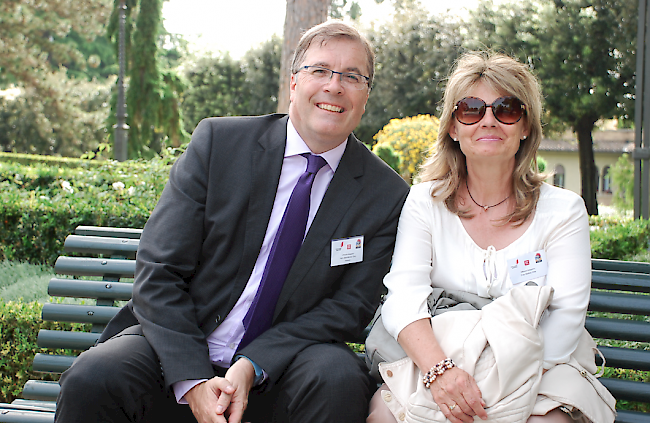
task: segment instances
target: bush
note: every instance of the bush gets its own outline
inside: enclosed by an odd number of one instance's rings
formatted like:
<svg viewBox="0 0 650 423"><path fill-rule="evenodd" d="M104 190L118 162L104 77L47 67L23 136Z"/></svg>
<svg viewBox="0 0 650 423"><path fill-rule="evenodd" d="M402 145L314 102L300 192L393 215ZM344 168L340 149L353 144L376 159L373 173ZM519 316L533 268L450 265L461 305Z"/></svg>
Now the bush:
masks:
<svg viewBox="0 0 650 423"><path fill-rule="evenodd" d="M411 182L419 169L420 165L435 142L438 135L439 121L437 117L428 115L419 115L400 119L393 119L374 136L376 143L373 148L373 152L383 158L382 154L392 157L389 150L381 151L387 147L391 148L398 160L391 158L393 162L388 164L392 166L398 164L399 172L406 181Z"/></svg>
<svg viewBox="0 0 650 423"><path fill-rule="evenodd" d="M626 220L622 219L611 221L604 220L596 222L600 226L593 226L590 233L592 258L619 260L629 260L647 250L649 246L650 238L650 221L646 220Z"/></svg>
<svg viewBox="0 0 650 423"><path fill-rule="evenodd" d="M24 385L29 379L46 380L58 380L58 375L42 373L36 373L31 370L33 360L36 353L43 353L47 351L35 345L39 329L63 330L62 329L84 330L84 325L78 324L66 324L55 322L43 322L41 318L42 305L35 302L5 302L0 300L0 402L10 402L20 397ZM60 354L75 355L71 351L60 350L56 352Z"/></svg>
<svg viewBox="0 0 650 423"><path fill-rule="evenodd" d="M165 157L148 161L110 162L94 167L62 167L46 164L26 165L15 163L0 162L0 260L10 260L52 264L63 251L63 241L78 225L87 225L142 228L156 204L168 177L169 167L174 157Z"/></svg>

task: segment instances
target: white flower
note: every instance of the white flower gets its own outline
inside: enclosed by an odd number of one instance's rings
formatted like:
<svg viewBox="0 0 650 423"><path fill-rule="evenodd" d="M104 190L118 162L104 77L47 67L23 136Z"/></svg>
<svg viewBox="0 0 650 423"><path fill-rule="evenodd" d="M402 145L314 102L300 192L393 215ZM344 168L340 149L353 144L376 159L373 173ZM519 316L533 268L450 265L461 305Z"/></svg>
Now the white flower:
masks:
<svg viewBox="0 0 650 423"><path fill-rule="evenodd" d="M131 187L127 190L127 194L130 196L131 196L135 193L135 189L133 186Z"/></svg>
<svg viewBox="0 0 650 423"><path fill-rule="evenodd" d="M116 182L112 184L112 187L116 190L123 190L125 188L125 184L122 182Z"/></svg>
<svg viewBox="0 0 650 423"><path fill-rule="evenodd" d="M71 194L75 193L74 192L74 190L69 182L64 180L64 181L61 182L61 186L63 190Z"/></svg>

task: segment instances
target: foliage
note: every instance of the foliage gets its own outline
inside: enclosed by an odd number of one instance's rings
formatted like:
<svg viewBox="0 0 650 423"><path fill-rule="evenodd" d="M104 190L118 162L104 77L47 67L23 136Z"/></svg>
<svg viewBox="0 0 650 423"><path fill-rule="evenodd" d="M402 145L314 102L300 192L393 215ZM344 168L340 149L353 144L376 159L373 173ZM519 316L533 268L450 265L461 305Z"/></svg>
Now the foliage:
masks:
<svg viewBox="0 0 650 423"><path fill-rule="evenodd" d="M278 37L274 35L271 39L252 49L247 52L241 62L241 68L245 76L245 87L244 91L248 102L247 115L261 115L275 112L277 108L278 98L280 65L280 61L282 45L282 40Z"/></svg>
<svg viewBox="0 0 650 423"><path fill-rule="evenodd" d="M52 267L40 264L33 265L25 262L11 261L0 261L0 298L6 301L26 301L24 302L38 301L42 303L48 301L47 287L50 280L54 275L54 271Z"/></svg>
<svg viewBox="0 0 650 423"><path fill-rule="evenodd" d="M7 153L0 152L0 162L9 162L17 164L32 165L46 164L67 167L91 167L100 166L104 164L103 162L86 160L75 158L52 156L48 156L29 154Z"/></svg>
<svg viewBox="0 0 650 423"><path fill-rule="evenodd" d="M156 204L168 177L170 161L174 159L167 157L144 162L107 162L99 166L70 168L43 165L31 166L0 162L0 259L23 260L33 263L46 263L52 265L62 250L63 239L79 225L87 225L142 228Z"/></svg>
<svg viewBox="0 0 650 423"><path fill-rule="evenodd" d="M106 137L105 121L110 111L108 104L111 86L115 82L115 77L107 79L102 82L68 78L65 69L43 75L46 83L57 86L65 97L64 103L57 95L44 97L39 89L31 87L24 88L19 95L12 99L0 97L0 150L9 152L33 153L68 156L78 156L86 151L95 149Z"/></svg>
<svg viewBox="0 0 650 423"><path fill-rule="evenodd" d="M386 24L368 31L367 36L375 48L376 54L376 71L375 78L366 109L360 124L355 130L355 134L364 142L372 144L373 136L392 119L423 114L438 114L437 106L442 98L444 88L441 82L446 78L452 64L459 54L462 41L459 25L446 15L430 16L422 12L423 7L417 0L405 0L399 3L394 15Z"/></svg>
<svg viewBox="0 0 650 423"><path fill-rule="evenodd" d="M612 198L613 204L616 208L622 211L629 210L633 210L634 206L634 181L633 177L634 173L634 166L630 159L628 154L626 153L620 156L615 164L610 168L610 172L612 179L612 184L614 188L614 193Z"/></svg>
<svg viewBox="0 0 650 423"><path fill-rule="evenodd" d="M161 152L165 145L177 147L189 140L189 135L184 129L180 101L185 85L176 72L170 69L163 69L160 63L175 63L174 55L179 54L179 43L172 43L174 52L162 58L161 40L177 41L177 38L164 31L161 14L162 0L127 0L125 31L125 58L128 80L126 96L128 133L128 157L133 159L138 158L149 158ZM119 39L119 0L115 0L113 10L107 32L117 51ZM117 102L115 93L112 103L113 112L107 122L108 129L117 122L115 116ZM113 131L109 130L109 135L113 141Z"/></svg>
<svg viewBox="0 0 650 423"><path fill-rule="evenodd" d="M70 42L72 38L89 43L102 32L108 16L110 0L5 0L0 3L0 68L0 87L16 86L22 90L23 95L14 101L4 100L0 105L1 120L0 129L2 148L24 152L37 151L44 154L67 154L63 151L77 151L85 143L92 142L103 135L96 122L104 112L102 108L105 85L99 82L70 80L66 71L67 67L80 71L88 69L85 56L79 49L79 43Z"/></svg>
<svg viewBox="0 0 650 423"><path fill-rule="evenodd" d="M548 164L546 160L541 156L537 156L537 164L539 172L543 173L547 170L548 166Z"/></svg>
<svg viewBox="0 0 650 423"><path fill-rule="evenodd" d="M229 54L197 58L184 72L189 86L184 96L182 107L187 131L191 131L205 117L267 114L275 111L277 107L277 100L281 47L280 38L274 37L258 47L247 52L242 60L233 59Z"/></svg>
<svg viewBox="0 0 650 423"><path fill-rule="evenodd" d="M380 152L383 146L389 146L394 152L399 159L398 173L400 173L405 180L411 182L418 171L419 167L429 150L434 144L438 136L439 120L435 116L425 115L412 116L401 119L393 119L380 131L374 137L376 143L372 150L382 157Z"/></svg>
<svg viewBox="0 0 650 423"><path fill-rule="evenodd" d="M83 60L79 61L69 61L62 63L49 62L55 69L60 65L64 66L67 70L68 76L77 79L85 79L89 81L95 79L100 80L104 80L118 73L117 59L114 53L114 49L108 38L104 35L99 35L93 40L89 40L75 31L70 31L66 36L56 40L62 43L68 44L72 48L76 50L83 56Z"/></svg>
<svg viewBox="0 0 650 423"><path fill-rule="evenodd" d="M592 258L597 258L617 260L629 260L630 258L647 250L650 245L650 221L646 220L628 220L616 225L604 225L601 227L592 229L590 233Z"/></svg>
<svg viewBox="0 0 650 423"><path fill-rule="evenodd" d="M84 325L78 324L51 322L42 322L41 313L42 306L36 302L5 302L0 299L0 402L10 402L20 397L23 385L29 380L57 380L58 376L45 373L36 373L31 370L31 364L36 353L43 353L47 351L40 347L36 345L37 334L40 329L60 330L84 330ZM57 353L73 355L72 351L58 350Z"/></svg>

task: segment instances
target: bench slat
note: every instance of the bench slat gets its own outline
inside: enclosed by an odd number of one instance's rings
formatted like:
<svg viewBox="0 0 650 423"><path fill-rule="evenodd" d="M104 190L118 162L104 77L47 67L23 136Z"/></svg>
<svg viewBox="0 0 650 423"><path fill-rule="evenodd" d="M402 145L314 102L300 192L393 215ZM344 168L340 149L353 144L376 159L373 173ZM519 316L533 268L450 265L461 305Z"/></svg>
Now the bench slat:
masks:
<svg viewBox="0 0 650 423"><path fill-rule="evenodd" d="M49 283L48 288L48 292L49 296L58 297L89 298L95 299L99 298L126 301L131 299L133 286L132 283L100 281L91 281L76 279L70 279L52 278Z"/></svg>
<svg viewBox="0 0 650 423"><path fill-rule="evenodd" d="M88 254L100 254L106 256L123 256L130 259L134 259L139 245L139 239L101 237L95 236L90 236L70 235L65 239L64 248L65 252L76 252Z"/></svg>
<svg viewBox="0 0 650 423"><path fill-rule="evenodd" d="M47 354L37 353L34 358L32 367L35 372L62 373L70 367L76 358L75 356L70 356ZM29 398L32 399L43 399L41 398Z"/></svg>
<svg viewBox="0 0 650 423"><path fill-rule="evenodd" d="M112 275L121 278L133 278L135 270L135 260L75 257L70 257L62 256L57 258L54 269L56 273L77 276L99 276Z"/></svg>
<svg viewBox="0 0 650 423"><path fill-rule="evenodd" d="M650 296L612 292L592 291L588 309L591 311L644 315L650 315Z"/></svg>
<svg viewBox="0 0 650 423"><path fill-rule="evenodd" d="M623 261L603 259L592 259L591 262L593 270L599 270L615 272L624 272L641 273L650 274L650 263L642 262Z"/></svg>
<svg viewBox="0 0 650 423"><path fill-rule="evenodd" d="M615 290L638 292L650 293L650 279L647 274L642 274L610 271L592 270L592 288L600 289Z"/></svg>
<svg viewBox="0 0 650 423"><path fill-rule="evenodd" d="M75 230L75 234L80 235L109 237L124 238L139 239L143 229L125 228L104 227L90 226L78 226Z"/></svg>
<svg viewBox="0 0 650 423"><path fill-rule="evenodd" d="M52 401L29 400L23 399L16 399L10 404L22 407L47 409L54 411L56 408L56 402Z"/></svg>
<svg viewBox="0 0 650 423"><path fill-rule="evenodd" d="M116 315L120 308L114 307L86 305L60 304L47 303L43 305L42 314L42 319L48 321L71 322L81 323L106 324Z"/></svg>
<svg viewBox="0 0 650 423"><path fill-rule="evenodd" d="M59 382L30 380L24 386L22 395L24 399L44 401L54 401L57 399L60 389Z"/></svg>
<svg viewBox="0 0 650 423"><path fill-rule="evenodd" d="M650 423L650 415L647 413L634 411L622 410L617 410L617 415L615 421L617 423Z"/></svg>
<svg viewBox="0 0 650 423"><path fill-rule="evenodd" d="M85 350L95 345L101 334L88 332L51 330L41 329L38 334L37 341L37 345L42 348Z"/></svg>
<svg viewBox="0 0 650 423"><path fill-rule="evenodd" d="M627 380L600 377L599 380L610 392L617 400L622 400L646 402L650 402L650 383L639 382Z"/></svg>
<svg viewBox="0 0 650 423"><path fill-rule="evenodd" d="M53 423L55 414L53 410L43 409L36 407L32 408L32 407L9 404L0 404L0 422L5 423Z"/></svg>
<svg viewBox="0 0 650 423"><path fill-rule="evenodd" d="M639 321L618 319L591 317L586 318L585 326L590 334L595 338L622 340L644 342L650 342L650 323Z"/></svg>
<svg viewBox="0 0 650 423"><path fill-rule="evenodd" d="M632 349L626 348L600 346L598 348L605 358L607 367L615 368L632 369L646 371L650 370L650 351ZM596 362L598 366L602 365L602 361L599 355L596 355Z"/></svg>

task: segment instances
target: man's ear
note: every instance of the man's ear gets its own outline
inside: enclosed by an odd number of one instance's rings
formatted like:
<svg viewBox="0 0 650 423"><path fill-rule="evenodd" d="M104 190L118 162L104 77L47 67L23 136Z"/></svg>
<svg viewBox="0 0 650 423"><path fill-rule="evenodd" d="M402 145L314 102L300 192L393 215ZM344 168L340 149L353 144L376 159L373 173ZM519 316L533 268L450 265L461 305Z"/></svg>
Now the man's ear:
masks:
<svg viewBox="0 0 650 423"><path fill-rule="evenodd" d="M297 74L293 74L291 75L290 84L290 102L292 102L297 82Z"/></svg>

